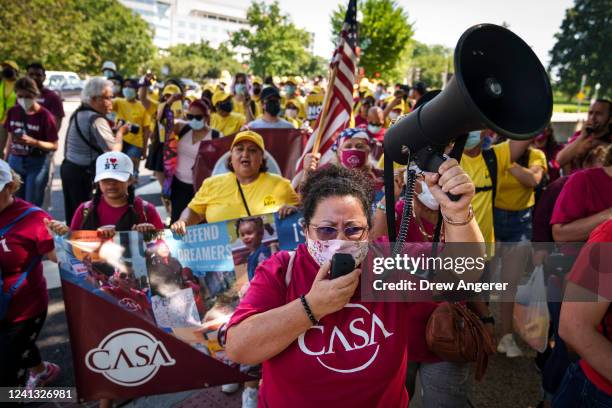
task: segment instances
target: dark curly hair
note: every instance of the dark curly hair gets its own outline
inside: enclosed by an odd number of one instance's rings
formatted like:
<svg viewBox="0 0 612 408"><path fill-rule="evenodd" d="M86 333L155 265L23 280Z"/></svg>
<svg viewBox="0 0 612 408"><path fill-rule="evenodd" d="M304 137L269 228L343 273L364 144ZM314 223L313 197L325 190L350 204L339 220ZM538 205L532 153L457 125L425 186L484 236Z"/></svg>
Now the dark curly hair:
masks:
<svg viewBox="0 0 612 408"><path fill-rule="evenodd" d="M305 226L309 225L319 203L324 199L330 197L336 197L351 196L357 198L361 204L370 227L372 224L371 209L373 204L374 192L374 186L370 177L362 172L348 169L340 166L332 165L328 165L320 168L310 174L306 181L302 183L300 187L301 199L301 207L304 216Z"/></svg>

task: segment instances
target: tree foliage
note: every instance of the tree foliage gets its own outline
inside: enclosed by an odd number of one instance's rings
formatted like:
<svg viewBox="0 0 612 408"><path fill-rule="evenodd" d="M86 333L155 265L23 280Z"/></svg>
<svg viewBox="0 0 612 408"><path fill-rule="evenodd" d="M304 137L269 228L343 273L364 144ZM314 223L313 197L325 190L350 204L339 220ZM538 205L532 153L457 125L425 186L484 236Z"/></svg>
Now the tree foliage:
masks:
<svg viewBox="0 0 612 408"><path fill-rule="evenodd" d="M428 45L415 41L414 48L411 56L409 60L409 70L419 71L419 81L424 81L429 88L441 88L443 84L443 77L444 73L452 73L454 69L453 60L453 50L441 45Z"/></svg>
<svg viewBox="0 0 612 408"><path fill-rule="evenodd" d="M307 49L310 44L310 36L308 32L295 26L291 21L288 15L282 13L277 0L267 6L264 2L254 1L247 11L247 19L250 27L233 32L231 39L231 44L238 49L245 49L243 56L247 58L249 62L250 71L261 76L303 72L305 66L312 62L312 58Z"/></svg>
<svg viewBox="0 0 612 408"><path fill-rule="evenodd" d="M567 10L559 32L555 35L556 43L550 53L551 58L550 69L558 75L559 79L558 87L569 96L573 96L579 91L582 75L587 75L587 84L592 86L597 83L601 83L600 96L609 95L612 90L612 39L612 0L575 0L575 5Z"/></svg>
<svg viewBox="0 0 612 408"><path fill-rule="evenodd" d="M396 79L402 77L401 66L401 60L407 57L413 33L412 25L408 21L408 16L404 9L393 0L365 0L358 3L358 9L363 16L359 26L359 36L361 53L359 66L364 69L367 77L380 77L387 80ZM337 39L346 14L346 6L341 4L331 17L332 31L332 38Z"/></svg>
<svg viewBox="0 0 612 408"><path fill-rule="evenodd" d="M128 74L135 74L139 68L153 57L155 50L152 40L152 31L148 24L141 18L115 0L78 1L74 0L21 0L3 2L0 14L0 24L3 34L0 44L0 59L14 59L23 67L33 61L41 61L48 69L65 70L98 74L103 61L109 59L117 63L119 70Z"/></svg>
<svg viewBox="0 0 612 408"><path fill-rule="evenodd" d="M154 72L162 72L164 66L168 68L170 77L186 77L198 80L205 78L215 78L219 76L222 70L227 70L231 73L244 72L246 68L236 60L233 53L226 44L222 44L215 50L206 40L199 43L191 44L182 44L171 47L168 50L167 55L160 57L153 61L152 68Z"/></svg>

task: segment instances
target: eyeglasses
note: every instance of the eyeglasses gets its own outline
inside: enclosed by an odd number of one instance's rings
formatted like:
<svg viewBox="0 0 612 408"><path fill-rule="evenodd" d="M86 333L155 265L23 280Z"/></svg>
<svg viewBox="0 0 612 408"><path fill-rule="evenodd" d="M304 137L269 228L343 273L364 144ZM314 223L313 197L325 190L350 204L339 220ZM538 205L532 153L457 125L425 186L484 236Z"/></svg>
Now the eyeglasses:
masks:
<svg viewBox="0 0 612 408"><path fill-rule="evenodd" d="M200 115L188 114L190 113L186 114L186 118L189 120L193 120L194 119L199 121L203 120L204 116L205 115L199 114Z"/></svg>
<svg viewBox="0 0 612 408"><path fill-rule="evenodd" d="M331 226L317 226L311 223L311 225L316 232L318 238L324 241L335 239L338 237L339 229L335 227ZM345 237L349 240L354 241L359 241L363 239L368 229L367 227L355 226L350 226L343 229Z"/></svg>
<svg viewBox="0 0 612 408"><path fill-rule="evenodd" d="M120 273L119 275L120 279L129 280L134 280L135 278L134 276L126 273Z"/></svg>

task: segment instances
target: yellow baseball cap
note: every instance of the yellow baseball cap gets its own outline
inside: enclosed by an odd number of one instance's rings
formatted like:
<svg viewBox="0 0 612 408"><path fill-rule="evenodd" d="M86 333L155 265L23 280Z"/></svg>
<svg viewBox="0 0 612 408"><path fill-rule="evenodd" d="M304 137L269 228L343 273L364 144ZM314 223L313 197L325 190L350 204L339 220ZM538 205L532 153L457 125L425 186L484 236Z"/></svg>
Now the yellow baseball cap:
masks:
<svg viewBox="0 0 612 408"><path fill-rule="evenodd" d="M263 85L263 82L261 78L257 76L254 76L252 80L252 84L258 84Z"/></svg>
<svg viewBox="0 0 612 408"><path fill-rule="evenodd" d="M15 71L19 71L19 67L15 61L11 60L4 60L1 65L5 65L9 66L15 70Z"/></svg>
<svg viewBox="0 0 612 408"><path fill-rule="evenodd" d="M163 95L173 95L181 92L180 88L177 85L173 84L169 84L163 88L162 96Z"/></svg>
<svg viewBox="0 0 612 408"><path fill-rule="evenodd" d="M213 94L212 101L213 105L216 105L217 103L222 102L231 97L232 95L223 91L217 91Z"/></svg>
<svg viewBox="0 0 612 408"><path fill-rule="evenodd" d="M263 151L265 151L265 147L263 139L261 135L253 131L248 130L244 131L238 133L234 138L231 145L230 149L234 147L238 143L244 141L249 141L255 144Z"/></svg>

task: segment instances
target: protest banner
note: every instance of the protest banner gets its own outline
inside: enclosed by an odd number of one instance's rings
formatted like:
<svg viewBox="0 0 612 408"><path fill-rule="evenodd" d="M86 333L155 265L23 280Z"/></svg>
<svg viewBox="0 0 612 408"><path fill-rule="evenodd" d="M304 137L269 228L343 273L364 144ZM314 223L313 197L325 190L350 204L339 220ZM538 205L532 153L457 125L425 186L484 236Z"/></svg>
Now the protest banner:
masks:
<svg viewBox="0 0 612 408"><path fill-rule="evenodd" d="M308 135L307 131L300 129L255 129L263 138L266 150L265 155L269 172L281 175L286 178L292 179L295 173L295 164L301 157ZM201 141L193 170L194 178L194 190L198 190L203 180L212 175L222 174L229 171L225 165L230 155L230 148L234 135L217 139Z"/></svg>
<svg viewBox="0 0 612 408"><path fill-rule="evenodd" d="M135 231L117 233L112 239L100 239L95 231L74 231L67 237L55 237L72 348L78 398L83 401L105 398L120 399L200 388L215 385L253 380L259 375L258 367L239 365L228 360L223 349L225 326L240 298L245 292L258 264L280 249L292 250L305 239L301 227L301 214L297 213L281 220L277 213L188 227L186 235L180 237L167 230L148 240Z"/></svg>

